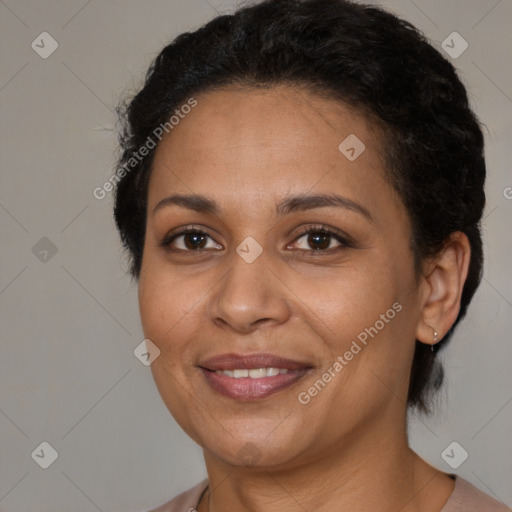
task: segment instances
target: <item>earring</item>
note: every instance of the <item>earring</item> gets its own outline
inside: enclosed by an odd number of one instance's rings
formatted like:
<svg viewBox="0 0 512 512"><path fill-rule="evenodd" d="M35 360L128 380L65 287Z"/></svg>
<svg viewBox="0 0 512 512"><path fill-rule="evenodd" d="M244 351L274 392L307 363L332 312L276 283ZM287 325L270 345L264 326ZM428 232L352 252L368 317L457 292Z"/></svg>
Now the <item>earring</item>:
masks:
<svg viewBox="0 0 512 512"><path fill-rule="evenodd" d="M434 346L438 341L438 332L434 330L433 333L433 344L431 346L431 351L434 352Z"/></svg>

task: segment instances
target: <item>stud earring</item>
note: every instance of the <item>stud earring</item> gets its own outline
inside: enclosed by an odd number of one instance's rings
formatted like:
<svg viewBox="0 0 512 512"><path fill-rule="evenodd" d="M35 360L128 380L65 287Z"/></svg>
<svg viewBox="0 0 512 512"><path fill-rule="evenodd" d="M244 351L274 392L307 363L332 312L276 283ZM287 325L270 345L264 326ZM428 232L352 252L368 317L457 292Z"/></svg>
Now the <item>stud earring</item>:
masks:
<svg viewBox="0 0 512 512"><path fill-rule="evenodd" d="M438 341L438 332L434 330L433 333L433 344L431 346L431 351L434 352L434 346Z"/></svg>

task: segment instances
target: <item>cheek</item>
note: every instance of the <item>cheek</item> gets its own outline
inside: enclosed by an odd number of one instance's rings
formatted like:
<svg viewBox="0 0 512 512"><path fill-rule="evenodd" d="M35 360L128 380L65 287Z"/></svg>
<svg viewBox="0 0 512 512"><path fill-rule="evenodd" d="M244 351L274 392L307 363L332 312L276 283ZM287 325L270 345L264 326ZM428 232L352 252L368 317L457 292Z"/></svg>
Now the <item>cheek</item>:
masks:
<svg viewBox="0 0 512 512"><path fill-rule="evenodd" d="M194 388L196 381L190 380L187 372L192 360L191 349L189 341L197 325L201 320L198 316L198 308L200 300L195 294L189 293L190 283L174 278L163 266L155 264L144 269L139 280L138 298L141 321L145 337L150 339L160 350L160 354L151 365L152 375L163 401L175 419L188 432L193 431L194 421L200 422L201 410L197 410L197 400L190 400L190 396L198 396L198 392Z"/></svg>
<svg viewBox="0 0 512 512"><path fill-rule="evenodd" d="M338 341L332 342L342 348L366 328L373 326L375 322L379 320L381 314L385 314L399 298L400 294L398 281L394 279L390 270L375 264L365 264L360 261L355 265L350 265L333 270L306 278L302 276L290 284L290 288L297 290L296 294L305 304L304 312L311 311L319 329L324 331L329 338Z"/></svg>
<svg viewBox="0 0 512 512"><path fill-rule="evenodd" d="M141 321L145 337L150 339L159 348L161 353L152 366L164 366L179 381L186 380L191 367L196 364L198 347L196 341L204 330L207 323L206 308L211 290L218 279L210 272L199 273L195 271L191 273L177 267L173 268L164 262L154 261L150 263L149 259L139 281L139 306Z"/></svg>
<svg viewBox="0 0 512 512"><path fill-rule="evenodd" d="M413 350L414 317L410 291L412 277L404 266L400 272L399 265L385 263L393 260L385 259L377 261L358 262L357 266L340 267L337 271L307 279L303 277L295 282L297 293L303 300L302 312L309 316L311 324L315 325L316 332L323 340L323 370L336 374L329 392L325 393L322 399L357 403L364 396L372 403L384 394L389 396L389 389L399 388L408 374ZM333 367L338 360L337 368Z"/></svg>
<svg viewBox="0 0 512 512"><path fill-rule="evenodd" d="M160 264L152 264L148 263L139 280L138 298L140 315L145 336L149 338L162 349L171 339L176 339L175 331L187 324L187 317L193 313L194 306L199 300L197 292L193 294L194 287L192 283L188 283L175 277L176 270L166 269Z"/></svg>

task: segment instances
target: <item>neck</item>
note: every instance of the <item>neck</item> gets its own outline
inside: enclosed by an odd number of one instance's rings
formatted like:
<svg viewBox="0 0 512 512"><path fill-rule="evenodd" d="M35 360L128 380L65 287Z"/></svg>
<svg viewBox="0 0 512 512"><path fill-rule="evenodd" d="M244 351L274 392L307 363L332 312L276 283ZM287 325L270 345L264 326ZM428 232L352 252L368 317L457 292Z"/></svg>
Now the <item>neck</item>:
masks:
<svg viewBox="0 0 512 512"><path fill-rule="evenodd" d="M404 419L404 428L400 433L395 429L385 430L390 434L384 435L382 431L367 432L363 435L354 434L351 439L343 439L343 444L337 447L329 446L322 453L317 451L314 458L305 455L301 464L272 467L244 467L234 466L220 459L209 451L204 451L209 483L209 489L198 508L198 512L216 512L228 510L243 510L249 512L289 512L347 510L358 512L373 510L381 512L440 512L453 490L454 482L446 475L431 467L408 447Z"/></svg>

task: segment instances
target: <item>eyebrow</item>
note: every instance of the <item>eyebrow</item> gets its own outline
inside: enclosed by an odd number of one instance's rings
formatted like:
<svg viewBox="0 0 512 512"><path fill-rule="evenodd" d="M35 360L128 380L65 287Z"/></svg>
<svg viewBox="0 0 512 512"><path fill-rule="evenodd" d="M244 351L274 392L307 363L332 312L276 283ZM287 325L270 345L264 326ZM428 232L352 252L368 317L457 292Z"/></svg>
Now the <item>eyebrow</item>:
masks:
<svg viewBox="0 0 512 512"><path fill-rule="evenodd" d="M317 194L313 195L305 194L301 194L286 197L276 204L276 213L281 216L297 211L306 211L312 209L326 207L341 207L353 211L362 215L372 222L375 222L370 213L366 208L352 200L336 194ZM153 210L153 216L158 211L162 209L173 205L192 210L200 213L213 214L218 215L220 210L215 201L199 194L184 195L182 194L174 194L159 201Z"/></svg>

